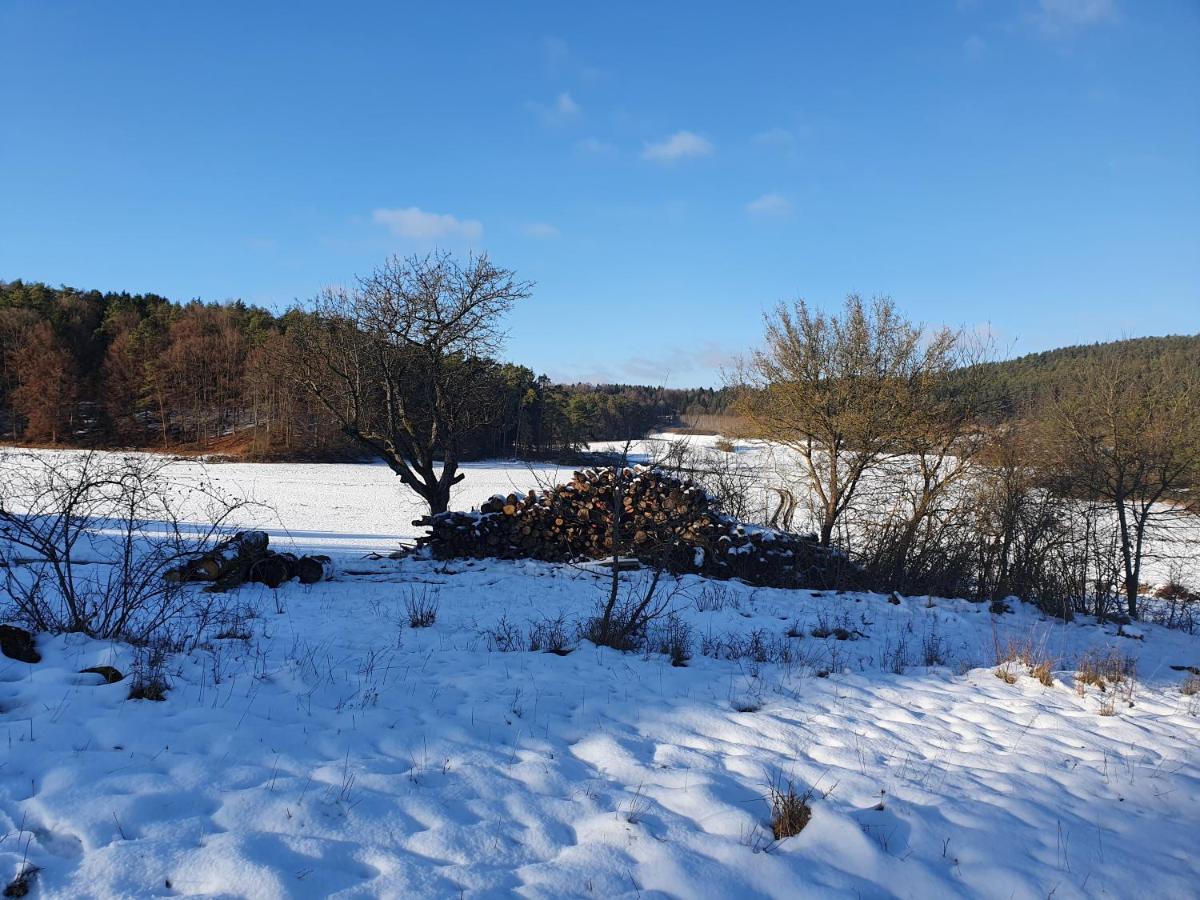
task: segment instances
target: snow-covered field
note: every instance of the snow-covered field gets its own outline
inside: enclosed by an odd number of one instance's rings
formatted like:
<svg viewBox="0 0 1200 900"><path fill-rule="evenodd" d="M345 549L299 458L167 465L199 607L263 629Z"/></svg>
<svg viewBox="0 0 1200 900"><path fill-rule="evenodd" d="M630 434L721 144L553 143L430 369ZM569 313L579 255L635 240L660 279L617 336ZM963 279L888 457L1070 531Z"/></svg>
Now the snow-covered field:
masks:
<svg viewBox="0 0 1200 900"><path fill-rule="evenodd" d="M250 522L271 527L273 542L335 554L341 577L313 587L245 588L231 597L241 612L200 648L169 660L166 702L127 701L128 685L77 673L90 665L132 668L133 649L74 636L40 637L41 664L0 661L0 880L10 879L26 862L41 869L31 888L35 896L412 897L1196 897L1200 872L1200 696L1184 694L1185 666L1200 666L1200 638L1145 625L1123 636L1115 626L1051 621L1021 604L1004 616L967 601L760 589L686 577L674 598L679 621L691 626L693 658L682 668L660 654L623 654L581 643L569 655L500 650L495 633L561 617L568 624L589 615L605 586L594 570L535 563L453 563L359 558L412 537L419 507L381 465L225 465L209 470L227 489L271 504ZM535 475L522 465L471 465L454 506L533 485ZM771 841L769 788L788 783L811 795L812 820L799 835ZM1076 683L1076 666L1088 654L1136 659L1136 678L1106 691ZM1042 685L1018 662L996 677L997 647L1027 646L1053 662L1053 685ZM410 628L404 606L414 591L439 604L432 627Z"/></svg>

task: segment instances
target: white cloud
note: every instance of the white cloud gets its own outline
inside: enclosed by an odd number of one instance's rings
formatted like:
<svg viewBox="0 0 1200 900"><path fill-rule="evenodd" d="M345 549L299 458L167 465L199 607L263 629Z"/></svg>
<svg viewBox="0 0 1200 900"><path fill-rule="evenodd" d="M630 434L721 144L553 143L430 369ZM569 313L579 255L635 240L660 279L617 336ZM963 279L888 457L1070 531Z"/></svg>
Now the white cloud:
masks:
<svg viewBox="0 0 1200 900"><path fill-rule="evenodd" d="M791 203L784 197L775 193L767 193L746 204L745 208L746 212L754 216L765 217L781 217L790 214L793 208Z"/></svg>
<svg viewBox="0 0 1200 900"><path fill-rule="evenodd" d="M1036 28L1048 36L1059 36L1093 26L1114 23L1118 18L1118 12L1115 0L1039 0L1036 11L1031 14L1030 18Z"/></svg>
<svg viewBox="0 0 1200 900"><path fill-rule="evenodd" d="M553 239L560 236L560 232L558 228L548 223L538 222L526 225L523 230L527 236L542 240Z"/></svg>
<svg viewBox="0 0 1200 900"><path fill-rule="evenodd" d="M386 227L397 237L421 241L444 239L458 239L475 240L481 237L483 228L479 221L472 219L460 219L450 214L441 214L424 211L415 206L399 209L375 209L372 214L372 222Z"/></svg>
<svg viewBox="0 0 1200 900"><path fill-rule="evenodd" d="M577 150L583 153L598 155L610 155L616 153L617 149L614 145L601 140L592 135L577 142L575 146Z"/></svg>
<svg viewBox="0 0 1200 900"><path fill-rule="evenodd" d="M672 162L682 158L707 156L714 152L714 147L708 140L690 131L681 130L661 142L646 144L642 154L643 159L661 162Z"/></svg>

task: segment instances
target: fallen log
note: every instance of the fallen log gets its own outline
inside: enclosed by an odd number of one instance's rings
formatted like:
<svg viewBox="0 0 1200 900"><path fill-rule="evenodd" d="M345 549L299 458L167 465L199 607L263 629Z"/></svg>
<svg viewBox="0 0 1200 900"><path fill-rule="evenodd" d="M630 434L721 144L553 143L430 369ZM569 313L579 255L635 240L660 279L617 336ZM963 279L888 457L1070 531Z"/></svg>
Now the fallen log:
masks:
<svg viewBox="0 0 1200 900"><path fill-rule="evenodd" d="M290 553L276 553L268 550L269 538L265 532L251 531L236 534L205 553L164 574L164 579L176 582L210 581L207 591L218 592L231 590L247 582L258 583L274 589L295 578L306 584L313 584L332 576L332 563L328 556L297 556Z"/></svg>
<svg viewBox="0 0 1200 900"><path fill-rule="evenodd" d="M164 580L179 582L224 580L234 574L237 570L246 568L255 560L267 552L269 536L260 530L238 533L217 545L211 550L164 574Z"/></svg>
<svg viewBox="0 0 1200 900"><path fill-rule="evenodd" d="M303 556L297 561L296 574L302 584L314 584L324 580L329 580L333 574L333 566L330 557L323 555Z"/></svg>

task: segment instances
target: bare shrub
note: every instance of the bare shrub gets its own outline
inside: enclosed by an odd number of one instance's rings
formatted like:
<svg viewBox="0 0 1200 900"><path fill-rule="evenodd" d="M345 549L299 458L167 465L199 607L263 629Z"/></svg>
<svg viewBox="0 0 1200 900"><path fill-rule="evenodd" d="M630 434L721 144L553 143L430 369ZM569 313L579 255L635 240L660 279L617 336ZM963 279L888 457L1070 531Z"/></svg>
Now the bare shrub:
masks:
<svg viewBox="0 0 1200 900"><path fill-rule="evenodd" d="M1200 695L1200 675L1189 673L1179 689L1184 696L1193 696Z"/></svg>
<svg viewBox="0 0 1200 900"><path fill-rule="evenodd" d="M525 643L519 628L508 621L507 616L502 616L496 626L486 632L491 647L499 652L515 652L524 649Z"/></svg>
<svg viewBox="0 0 1200 900"><path fill-rule="evenodd" d="M922 637L922 655L923 663L926 667L943 666L947 660L947 649L945 640L938 631L936 619L930 622Z"/></svg>
<svg viewBox="0 0 1200 900"><path fill-rule="evenodd" d="M648 626L668 612L674 595L680 590L677 581L670 590L663 590L662 569L656 567L648 577L633 580L622 587L619 568L614 562L608 594L597 605L595 614L582 622L579 629L579 636L599 646L605 646L624 651L638 650L644 645Z"/></svg>
<svg viewBox="0 0 1200 900"><path fill-rule="evenodd" d="M527 645L530 652L545 652L560 656L565 656L569 654L575 649L575 645L570 636L564 616L560 615L554 619L546 618L531 624L529 629Z"/></svg>
<svg viewBox="0 0 1200 900"><path fill-rule="evenodd" d="M1142 604L1142 613L1145 620L1154 624L1191 634L1200 633L1200 593L1184 582L1181 565L1174 563L1171 568L1168 580L1153 591L1154 601Z"/></svg>
<svg viewBox="0 0 1200 900"><path fill-rule="evenodd" d="M436 622L439 606L439 589L422 586L419 590L414 586L409 588L409 593L405 601L405 608L408 624L411 629L431 627Z"/></svg>
<svg viewBox="0 0 1200 900"><path fill-rule="evenodd" d="M721 584L709 582L703 586L693 602L695 609L699 612L706 612L721 611L731 604L729 588Z"/></svg>
<svg viewBox="0 0 1200 900"><path fill-rule="evenodd" d="M199 600L193 591L161 576L168 570L204 552L233 514L250 504L230 498L204 475L179 486L170 479L170 460L141 455L6 453L0 456L0 566L4 572L4 587L17 617L37 630L54 633L77 632L96 638L145 642L190 615L200 620L187 630L198 636L212 610L212 603ZM184 524L181 510L186 497L192 516L208 524L197 526Z"/></svg>
<svg viewBox="0 0 1200 900"><path fill-rule="evenodd" d="M692 657L693 631L690 625L672 611L653 630L650 641L650 645L654 651L666 655L670 658L672 666L683 668Z"/></svg>
<svg viewBox="0 0 1200 900"><path fill-rule="evenodd" d="M140 648L133 662L128 698L161 702L165 700L170 687L166 672L166 647L159 645Z"/></svg>

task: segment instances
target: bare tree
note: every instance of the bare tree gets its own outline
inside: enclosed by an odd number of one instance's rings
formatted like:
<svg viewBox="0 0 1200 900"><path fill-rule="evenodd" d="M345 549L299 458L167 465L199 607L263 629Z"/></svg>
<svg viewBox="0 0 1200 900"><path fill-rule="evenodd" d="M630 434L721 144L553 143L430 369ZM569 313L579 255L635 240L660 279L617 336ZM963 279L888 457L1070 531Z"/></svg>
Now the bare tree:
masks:
<svg viewBox="0 0 1200 900"><path fill-rule="evenodd" d="M796 453L802 463L804 479L812 495L821 544L828 547L840 519L851 506L865 474L889 458L905 452L917 411L941 378L954 367L958 336L945 328L929 334L900 316L891 300L879 297L868 305L852 294L839 317L815 312L801 299L790 307L781 304L766 319L765 344L735 376L741 391L735 406L753 436L771 440Z"/></svg>
<svg viewBox="0 0 1200 900"><path fill-rule="evenodd" d="M297 322L290 356L280 362L293 380L314 396L350 439L388 464L404 484L426 500L433 515L448 509L451 487L464 477L459 468L464 441L474 430L495 420L496 405L488 401L495 365L490 358L501 345L500 321L514 303L529 296L533 283L516 280L514 272L494 266L484 254L459 264L449 253L437 252L423 257L393 258L349 290L328 290L315 300L311 313Z"/></svg>
<svg viewBox="0 0 1200 900"><path fill-rule="evenodd" d="M1116 520L1118 550L1128 614L1136 618L1139 582L1149 539L1186 514L1180 501L1200 480L1200 382L1192 369L1167 361L1147 370L1135 368L1121 359L1094 361L1050 402L1045 421L1046 436L1054 467L1066 489L1080 499L1106 502Z"/></svg>
<svg viewBox="0 0 1200 900"><path fill-rule="evenodd" d="M869 493L855 511L856 530L866 536L864 565L891 588L903 590L948 590L963 584L970 566L969 539L972 499L971 482L976 479L980 454L987 444L983 422L987 413L981 365L991 345L959 333L946 351L945 366L911 382L906 391L908 405L896 427L895 448L901 452L884 461L866 489Z"/></svg>

